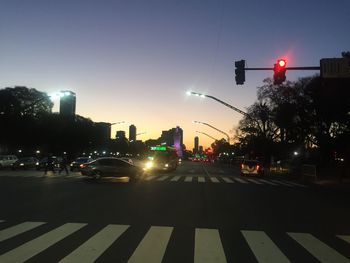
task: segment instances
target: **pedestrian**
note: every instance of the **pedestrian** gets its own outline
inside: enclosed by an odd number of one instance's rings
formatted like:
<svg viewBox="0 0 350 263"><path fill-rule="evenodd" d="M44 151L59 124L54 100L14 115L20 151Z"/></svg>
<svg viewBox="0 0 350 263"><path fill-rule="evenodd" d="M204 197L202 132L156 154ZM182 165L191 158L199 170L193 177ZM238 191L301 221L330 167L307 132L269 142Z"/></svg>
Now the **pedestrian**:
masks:
<svg viewBox="0 0 350 263"><path fill-rule="evenodd" d="M65 171L67 176L69 173L67 167L68 162L66 156L64 156L61 160L59 165L60 169L59 170L59 175L64 169Z"/></svg>
<svg viewBox="0 0 350 263"><path fill-rule="evenodd" d="M48 174L47 173L47 171L53 171L51 172L55 173L54 168L54 161L52 155L53 154L49 154L47 158L47 161L45 163L45 168L44 175Z"/></svg>

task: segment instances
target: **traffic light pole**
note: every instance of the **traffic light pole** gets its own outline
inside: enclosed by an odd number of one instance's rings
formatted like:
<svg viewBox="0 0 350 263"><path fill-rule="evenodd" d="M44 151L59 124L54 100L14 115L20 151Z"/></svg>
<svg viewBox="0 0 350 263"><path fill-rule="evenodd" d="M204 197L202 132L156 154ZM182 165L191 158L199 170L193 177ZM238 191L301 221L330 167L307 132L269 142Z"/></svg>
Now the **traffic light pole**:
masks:
<svg viewBox="0 0 350 263"><path fill-rule="evenodd" d="M320 70L320 67L315 66L313 67L286 67L286 70ZM245 70L274 70L274 68L245 68Z"/></svg>

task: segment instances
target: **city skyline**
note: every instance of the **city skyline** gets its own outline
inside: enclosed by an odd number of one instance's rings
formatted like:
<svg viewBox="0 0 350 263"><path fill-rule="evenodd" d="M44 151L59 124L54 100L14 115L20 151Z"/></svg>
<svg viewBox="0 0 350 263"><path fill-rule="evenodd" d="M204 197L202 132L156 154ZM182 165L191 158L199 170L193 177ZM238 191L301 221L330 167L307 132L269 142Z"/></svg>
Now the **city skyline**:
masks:
<svg viewBox="0 0 350 263"><path fill-rule="evenodd" d="M236 107L244 110L256 100L256 87L262 85L264 79L273 75L273 71L246 72L246 83L242 86L236 86L234 78L234 60L245 59L250 67L272 67L278 58L286 58L289 66L318 66L321 58L338 57L349 48L350 37L347 33L349 1L339 0L335 6L326 1L291 2L281 13L281 3L277 1L239 3L228 1L150 1L121 2L104 0L103 4L91 1L62 1L50 3L40 0L28 2L3 0L0 15L2 42L0 49L2 60L0 67L0 87L25 86L49 93L65 90L76 92L76 113L97 122L114 122L124 120L124 124L112 125L112 135L118 130L126 130L130 124L135 124L139 130L148 132L139 136L144 141L150 138L158 138L162 131L179 125L184 131L184 144L192 150L197 129L220 139L222 135L207 127L196 125L192 121L208 122L231 135L242 116L235 112L211 100L187 96L186 91L190 90L215 96ZM318 72L287 71L287 80L295 80L300 77L313 75ZM199 135L201 143L206 149L214 141L206 136ZM58 111L57 99L53 110Z"/></svg>

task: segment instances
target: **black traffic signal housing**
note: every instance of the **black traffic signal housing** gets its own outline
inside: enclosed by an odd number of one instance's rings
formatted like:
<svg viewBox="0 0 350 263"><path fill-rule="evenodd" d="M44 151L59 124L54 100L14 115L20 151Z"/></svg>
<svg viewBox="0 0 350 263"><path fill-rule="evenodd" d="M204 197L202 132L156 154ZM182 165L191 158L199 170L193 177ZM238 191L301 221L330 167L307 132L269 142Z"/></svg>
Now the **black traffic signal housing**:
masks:
<svg viewBox="0 0 350 263"><path fill-rule="evenodd" d="M235 68L236 66L235 72L235 76L236 84L239 85L243 85L245 81L245 60L241 60L239 61L235 61Z"/></svg>
<svg viewBox="0 0 350 263"><path fill-rule="evenodd" d="M286 61L283 59L279 59L275 65L274 63L274 73L273 77L274 79L274 83L275 85L279 85L283 83L286 79Z"/></svg>

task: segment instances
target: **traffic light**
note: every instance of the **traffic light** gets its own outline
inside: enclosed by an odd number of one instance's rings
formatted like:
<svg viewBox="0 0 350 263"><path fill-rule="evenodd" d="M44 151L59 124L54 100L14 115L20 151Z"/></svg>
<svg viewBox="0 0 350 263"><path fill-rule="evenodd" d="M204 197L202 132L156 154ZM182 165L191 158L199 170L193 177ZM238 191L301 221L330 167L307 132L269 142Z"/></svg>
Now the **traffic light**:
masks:
<svg viewBox="0 0 350 263"><path fill-rule="evenodd" d="M285 76L286 70L286 60L282 59L278 59L276 64L274 64L274 76L273 74L274 79L274 83L275 85L279 85L283 83L286 79L286 74Z"/></svg>
<svg viewBox="0 0 350 263"><path fill-rule="evenodd" d="M236 67L235 71L236 77L235 75L236 84L239 85L243 85L245 81L245 60L241 60L239 61L235 61L235 67Z"/></svg>

